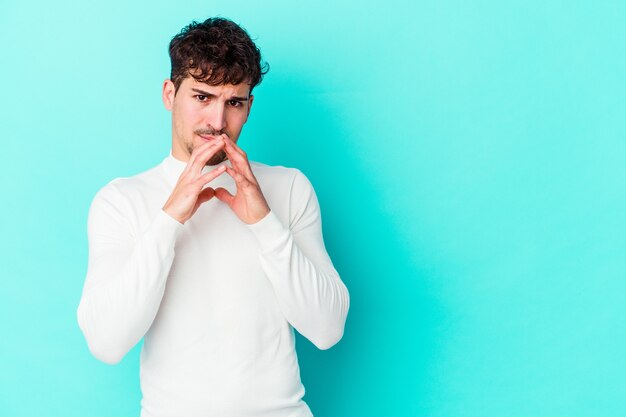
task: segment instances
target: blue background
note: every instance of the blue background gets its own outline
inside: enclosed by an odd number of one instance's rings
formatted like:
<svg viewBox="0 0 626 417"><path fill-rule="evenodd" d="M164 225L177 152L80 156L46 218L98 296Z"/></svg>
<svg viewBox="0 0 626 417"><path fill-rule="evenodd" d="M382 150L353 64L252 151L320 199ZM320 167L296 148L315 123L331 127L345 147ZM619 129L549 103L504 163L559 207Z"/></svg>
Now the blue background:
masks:
<svg viewBox="0 0 626 417"><path fill-rule="evenodd" d="M160 100L161 82L169 75L168 40L187 23L214 15L228 16L250 30L272 68L257 91L253 112L239 143L260 162L299 167L312 180L321 202L327 247L351 293L352 304L343 341L329 351L318 351L302 337L297 340L307 401L318 417L400 416L456 417L626 416L626 221L626 50L626 3L622 1L405 1L365 2L219 1L60 2L0 0L0 38L3 42L0 70L1 173L0 416L126 416L139 415L138 348L115 367L101 364L90 355L74 318L87 266L86 218L90 201L98 189L114 177L131 175L157 164L170 150L170 119Z"/></svg>

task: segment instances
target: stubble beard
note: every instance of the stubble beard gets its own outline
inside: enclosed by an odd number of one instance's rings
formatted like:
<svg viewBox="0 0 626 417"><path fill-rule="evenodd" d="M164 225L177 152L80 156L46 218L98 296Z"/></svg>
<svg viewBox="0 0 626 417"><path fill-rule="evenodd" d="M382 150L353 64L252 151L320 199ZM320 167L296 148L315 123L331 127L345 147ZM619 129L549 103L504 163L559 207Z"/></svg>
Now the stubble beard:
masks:
<svg viewBox="0 0 626 417"><path fill-rule="evenodd" d="M226 153L222 150L219 151L219 152L214 155L206 162L205 166L214 166L226 160L228 158L227 157ZM189 155L191 155L194 149L193 145L188 143L186 145Z"/></svg>
<svg viewBox="0 0 626 417"><path fill-rule="evenodd" d="M222 150L214 155L206 162L205 166L213 166L225 161L227 157L226 153ZM223 131L218 131L211 129L201 129L194 132L197 135L207 135L218 136L224 133ZM189 155L191 155L195 147L194 147L193 143L188 141L186 145Z"/></svg>

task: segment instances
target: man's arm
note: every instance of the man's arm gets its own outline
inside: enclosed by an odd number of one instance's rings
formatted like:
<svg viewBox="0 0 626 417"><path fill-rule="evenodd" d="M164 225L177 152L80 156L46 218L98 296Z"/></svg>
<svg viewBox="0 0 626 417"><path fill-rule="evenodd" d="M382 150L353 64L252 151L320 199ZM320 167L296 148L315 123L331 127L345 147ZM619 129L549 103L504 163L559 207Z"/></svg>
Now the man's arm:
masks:
<svg viewBox="0 0 626 417"><path fill-rule="evenodd" d="M250 226L261 247L260 259L263 268L272 284L282 312L291 325L320 349L329 349L341 339L349 307L349 295L346 287L341 280L328 255L323 241L320 212L318 202L312 186L303 174L298 171L293 181L292 189L289 225L284 225L272 211L261 221Z"/></svg>
<svg viewBox="0 0 626 417"><path fill-rule="evenodd" d="M223 147L223 141L218 139L214 142L204 144L195 149L164 207L156 215L145 230L138 230L132 214L133 208L128 200L113 183L102 189L94 199L90 211L88 224L89 254L88 270L83 293L77 313L79 325L94 356L106 363L116 364L148 331L158 311L164 292L168 274L174 258L174 248L177 232L196 211L199 205L213 197L215 191L205 185L224 172L223 166L204 174L202 169L207 161Z"/></svg>
<svg viewBox="0 0 626 417"><path fill-rule="evenodd" d="M145 231L137 232L130 222L128 202L112 183L98 192L91 206L88 223L89 257L88 270L82 297L77 312L79 325L94 356L104 362L111 364L118 363L123 357L143 336L149 328L157 312L165 289L166 279L174 257L174 245L176 234L181 224L160 210Z"/></svg>
<svg viewBox="0 0 626 417"><path fill-rule="evenodd" d="M283 225L275 214L268 207L259 185L251 170L246 154L234 143L226 138L224 148L233 166L226 171L235 181L237 188L235 196L222 188L215 189L215 196L228 204L238 217L247 224L256 236L261 248L260 258L262 266L272 284L282 312L289 323L320 349L328 349L341 339L349 307L349 293L334 268L326 251L323 241L319 206L313 188L304 175L299 172L294 178L292 188L289 225Z"/></svg>

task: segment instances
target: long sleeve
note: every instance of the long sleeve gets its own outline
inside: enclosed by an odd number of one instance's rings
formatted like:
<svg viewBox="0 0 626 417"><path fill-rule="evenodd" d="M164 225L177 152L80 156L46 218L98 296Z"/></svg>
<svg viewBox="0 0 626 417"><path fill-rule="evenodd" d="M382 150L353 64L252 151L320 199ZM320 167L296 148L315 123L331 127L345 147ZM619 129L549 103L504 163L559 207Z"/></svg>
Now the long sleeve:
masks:
<svg viewBox="0 0 626 417"><path fill-rule="evenodd" d="M157 312L163 296L168 273L174 258L174 246L176 234L182 225L160 210L140 229L137 215L126 198L117 188L113 182L101 190L95 197L90 209L88 224L89 258L88 269L82 296L77 313L79 325L94 356L106 363L116 364L144 335L150 327Z"/></svg>
<svg viewBox="0 0 626 417"><path fill-rule="evenodd" d="M274 289L280 308L288 322L304 336L321 349L329 349L341 339L349 307L349 294L333 265L324 246L319 205L312 186L303 174L298 171L292 183L289 206L289 225L284 225L276 214L272 211L261 221L250 226L261 248L260 258L261 264Z"/></svg>

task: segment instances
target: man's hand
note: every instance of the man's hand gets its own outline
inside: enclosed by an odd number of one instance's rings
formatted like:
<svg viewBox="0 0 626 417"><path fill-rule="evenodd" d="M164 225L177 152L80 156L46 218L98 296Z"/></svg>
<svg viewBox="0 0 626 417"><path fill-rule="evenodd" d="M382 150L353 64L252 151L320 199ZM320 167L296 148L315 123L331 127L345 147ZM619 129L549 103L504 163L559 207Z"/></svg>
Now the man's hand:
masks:
<svg viewBox="0 0 626 417"><path fill-rule="evenodd" d="M252 171L246 154L230 138L224 137L224 149L231 163L232 167L227 167L226 171L234 180L236 184L237 190L234 196L224 188L219 188L215 189L215 197L226 203L241 220L247 224L252 224L256 223L265 217L271 211L263 195L259 185Z"/></svg>
<svg viewBox="0 0 626 417"><path fill-rule="evenodd" d="M201 204L211 199L215 194L215 190L210 187L203 187L208 183L220 175L225 171L226 167L223 165L213 170L203 174L202 170L208 160L224 147L224 140L228 136L222 135L216 137L215 141L205 143L194 149L186 166L179 178L169 198L163 207L164 211L173 218L183 224L193 215Z"/></svg>

